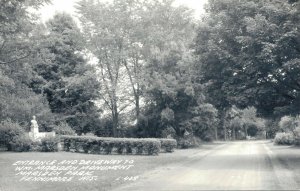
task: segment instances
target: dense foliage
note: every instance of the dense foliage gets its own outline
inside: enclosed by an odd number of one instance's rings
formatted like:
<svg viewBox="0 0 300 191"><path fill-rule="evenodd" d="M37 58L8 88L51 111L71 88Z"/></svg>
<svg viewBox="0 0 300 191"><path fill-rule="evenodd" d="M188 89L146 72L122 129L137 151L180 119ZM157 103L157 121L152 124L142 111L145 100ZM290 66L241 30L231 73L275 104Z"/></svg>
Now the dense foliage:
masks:
<svg viewBox="0 0 300 191"><path fill-rule="evenodd" d="M279 130L276 134L274 141L277 144L285 144L289 145L291 144L295 144L299 145L300 141L300 116L298 115L294 117L292 116L283 116L280 120L278 124L279 128Z"/></svg>
<svg viewBox="0 0 300 191"><path fill-rule="evenodd" d="M81 14L84 35L88 43L87 47L97 59L97 65L99 72L99 80L103 83L102 94L103 106L109 109L111 113L113 135L117 135L116 131L122 127L120 119L121 113L127 110L126 115L130 115L127 106L133 106L135 114L136 128L135 137L165 137L169 135L173 137L181 137L187 131L200 137L209 139L213 136L211 132L216 122L217 112L212 105L206 103L202 91L202 86L194 80L198 77L189 72L193 66L194 60L189 47L194 37L195 25L193 21L191 11L185 7L173 7L173 0L163 1L123 1L117 0L110 3L104 3L84 0L79 2L78 8Z"/></svg>
<svg viewBox="0 0 300 191"><path fill-rule="evenodd" d="M24 129L17 123L12 122L9 118L8 120L1 121L0 126L0 145L2 145L6 146L8 150L15 150L14 147L21 141L19 140L23 140L25 133Z"/></svg>
<svg viewBox="0 0 300 191"><path fill-rule="evenodd" d="M294 144L295 140L293 135L290 133L280 132L282 133L276 133L276 135L274 139L274 143L280 145L290 145Z"/></svg>
<svg viewBox="0 0 300 191"><path fill-rule="evenodd" d="M238 139L244 139L248 136L252 137L265 138L266 134L265 130L266 125L266 121L262 118L257 117L257 112L255 108L254 107L250 107L243 109L238 109L235 105L230 108L226 115L226 119L227 119L225 124L227 127L228 132L228 137L233 140Z"/></svg>
<svg viewBox="0 0 300 191"><path fill-rule="evenodd" d="M30 35L36 24L34 17L28 12L28 8L39 7L44 1L24 1L8 0L6 1L1 1L0 6L0 88L0 121L10 119L14 122L18 123L25 127L29 127L27 125L33 115L37 115L43 129L43 125L51 123L53 117L49 108L48 103L44 96L35 94L29 86L33 79L36 75L32 68L33 64L31 57L33 53L33 48L36 42L34 38Z"/></svg>
<svg viewBox="0 0 300 191"><path fill-rule="evenodd" d="M207 15L203 20L198 29L198 35L195 43L196 53L199 57L200 67L199 71L203 76L203 81L209 83L208 92L215 106L219 109L227 108L234 104L239 107L256 106L260 115L271 117L284 114L293 114L298 112L299 104L299 23L300 16L299 11L299 1L259 1L255 0L245 1L226 0L222 1L218 1L210 0L207 6Z"/></svg>
<svg viewBox="0 0 300 191"><path fill-rule="evenodd" d="M96 126L100 123L98 118L100 117L94 102L99 96L99 84L95 76L95 69L90 65L88 65L82 54L83 48L83 42L78 28L71 16L64 14L56 14L53 19L49 20L46 24L45 34L41 34L41 41L36 53L36 63L33 69L40 75L31 84L35 92L46 95L52 112L59 115L59 120L63 123L65 120L79 134L88 132L92 130L92 127Z"/></svg>
<svg viewBox="0 0 300 191"><path fill-rule="evenodd" d="M248 136L264 135L273 138L278 130L287 133L277 135L276 140L286 139L286 134L290 134L297 140L299 136L300 76L299 36L300 4L298 0L271 1L259 0L240 1L232 0L209 0L206 6L206 13L200 21L195 20L190 9L183 6L174 6L174 0L120 0L107 1L79 0L76 7L80 23L76 23L70 14L58 13L44 24L38 22L37 17L29 10L36 9L48 2L47 0L5 0L0 2L0 133L2 144L8 145L10 150L14 148L29 150L34 147L24 132L28 131L31 117L36 114L40 131L48 131L55 130L58 135L70 135L92 133L101 136L146 138L168 138L162 144L169 153L175 146L174 138L178 141L178 146L184 148L196 145L202 140L207 141L221 138L228 139L244 139ZM56 140L43 140L41 149L46 151L55 149ZM118 152L123 152L125 143L118 143ZM112 146L103 146L107 152L111 152ZM157 153L149 149L147 145L147 152Z"/></svg>
<svg viewBox="0 0 300 191"><path fill-rule="evenodd" d="M159 139L159 140L161 144L161 150L164 150L166 152L173 152L176 147L177 149L177 141L174 139Z"/></svg>

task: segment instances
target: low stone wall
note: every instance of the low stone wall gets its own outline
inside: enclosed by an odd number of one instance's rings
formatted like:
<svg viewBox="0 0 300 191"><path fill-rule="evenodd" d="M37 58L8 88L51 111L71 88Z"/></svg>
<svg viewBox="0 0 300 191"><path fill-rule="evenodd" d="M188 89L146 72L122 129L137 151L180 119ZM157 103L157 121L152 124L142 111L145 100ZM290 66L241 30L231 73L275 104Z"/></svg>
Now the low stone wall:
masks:
<svg viewBox="0 0 300 191"><path fill-rule="evenodd" d="M55 137L55 132L36 132L38 133L34 132L29 132L29 136L31 139L37 141L35 140L40 140L47 137Z"/></svg>

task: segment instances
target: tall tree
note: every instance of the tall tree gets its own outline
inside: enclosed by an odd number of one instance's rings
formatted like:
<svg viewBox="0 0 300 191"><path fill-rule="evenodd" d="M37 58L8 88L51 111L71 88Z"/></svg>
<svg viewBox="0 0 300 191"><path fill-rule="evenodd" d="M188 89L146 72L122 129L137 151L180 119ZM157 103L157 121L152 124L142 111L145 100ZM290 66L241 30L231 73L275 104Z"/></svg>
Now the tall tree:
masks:
<svg viewBox="0 0 300 191"><path fill-rule="evenodd" d="M212 103L220 109L229 108L233 103L240 107L255 106L258 110L259 114L265 116L270 116L281 115L285 113L296 113L299 105L299 93L298 88L299 78L298 74L299 52L299 1L290 2L286 1L235 1L231 0L219 1L210 0L206 9L208 14L203 20L198 29L198 35L195 41L196 54L199 56L199 73L203 74L203 82L210 84L208 91Z"/></svg>
<svg viewBox="0 0 300 191"><path fill-rule="evenodd" d="M46 100L42 95L35 94L29 87L31 82L36 75L32 68L32 60L33 48L36 42L32 37L32 32L36 24L34 17L34 15L28 12L28 8L37 8L44 3L49 1L44 0L32 1L26 0L20 1L14 0L0 1L0 81L0 121L10 118L14 122L16 122L28 127L28 124L32 115L37 115L41 126L43 129L45 123L50 122L52 116Z"/></svg>
<svg viewBox="0 0 300 191"><path fill-rule="evenodd" d="M191 10L185 7L175 7L172 0L162 1L157 0L153 1L116 0L111 3L97 3L85 0L80 2L78 8L82 16L81 18L83 25L84 31L89 43L89 48L98 60L99 72L100 80L102 80L103 90L104 94L103 99L110 110L114 124L112 129L116 130L120 112L126 103L133 104L138 127L143 126L139 136L160 136L161 132L168 126L175 122L178 134L183 134L184 130L179 130L179 124L185 120L188 115L185 114L188 108L197 105L197 100L201 102L200 84L195 84L191 75L192 66L194 62L189 45L194 36L195 25L192 18ZM176 120L163 118L163 116L170 116L163 113L174 113ZM129 89L130 96L125 100L121 91ZM197 93L193 92L197 89Z"/></svg>
<svg viewBox="0 0 300 191"><path fill-rule="evenodd" d="M40 35L43 39L37 50L35 70L42 78L38 79L32 83L32 87L36 92L40 92L46 95L50 105L52 112L60 115L60 120L64 120L74 129L79 133L85 133L92 130L96 126L100 125L99 120L100 116L97 108L94 102L99 96L99 84L95 77L95 71L93 66L88 64L83 55L83 42L80 31L72 17L64 13L59 13L46 23L45 33Z"/></svg>
<svg viewBox="0 0 300 191"><path fill-rule="evenodd" d="M120 83L124 78L124 73L122 69L125 65L128 73L131 72L127 59L130 43L132 43L129 38L130 32L134 29L133 24L130 19L130 15L131 1L114 1L111 3L106 3L83 0L78 5L78 9L81 14L81 19L83 26L84 33L88 43L88 47L91 52L97 59L97 63L99 78L102 84L102 90L101 94L107 108L110 110L113 124L112 129L112 135L116 136L117 129L120 125L119 118L120 112L128 106L128 100L122 91L127 88L120 88ZM137 95L137 91L135 89L134 83L132 78L130 78L130 82L133 86L134 93Z"/></svg>
<svg viewBox="0 0 300 191"><path fill-rule="evenodd" d="M190 46L195 34L195 24L193 19L191 10L182 6L177 7L173 6L174 1L154 1L148 4L148 9L142 16L146 37L143 42L145 65L145 81L144 98L146 102L146 120L148 124L143 123L140 125L141 133L147 136L162 136L164 131L169 131L170 128L176 131L176 137L182 137L186 133L194 134L204 139L210 130L214 121L216 111L212 105L206 103L203 93L203 86L199 82L199 77L193 72L194 64L194 58ZM165 112L173 113L174 117L165 119ZM211 124L207 123L209 120Z"/></svg>

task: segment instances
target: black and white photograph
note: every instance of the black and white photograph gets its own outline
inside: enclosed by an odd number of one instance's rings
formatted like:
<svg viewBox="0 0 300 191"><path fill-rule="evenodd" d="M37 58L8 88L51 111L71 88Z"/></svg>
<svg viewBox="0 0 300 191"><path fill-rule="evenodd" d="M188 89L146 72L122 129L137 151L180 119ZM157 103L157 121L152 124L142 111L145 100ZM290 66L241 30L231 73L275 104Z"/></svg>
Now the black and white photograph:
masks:
<svg viewBox="0 0 300 191"><path fill-rule="evenodd" d="M182 191L215 190L300 190L300 0L0 0L0 191Z"/></svg>

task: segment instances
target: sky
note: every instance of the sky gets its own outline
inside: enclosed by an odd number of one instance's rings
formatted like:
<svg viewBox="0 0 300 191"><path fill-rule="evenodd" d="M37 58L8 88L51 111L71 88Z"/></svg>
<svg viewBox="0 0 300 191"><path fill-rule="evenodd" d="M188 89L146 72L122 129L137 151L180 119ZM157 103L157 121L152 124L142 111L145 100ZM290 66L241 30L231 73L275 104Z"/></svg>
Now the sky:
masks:
<svg viewBox="0 0 300 191"><path fill-rule="evenodd" d="M41 15L41 20L44 22L53 17L53 15L57 12L66 12L76 17L76 10L74 6L79 0L52 0L52 4L46 5L40 8L41 9L37 12ZM204 13L203 5L208 1L206 0L175 0L174 6L175 5L184 5L190 8L195 10L195 18L199 18L202 13Z"/></svg>

